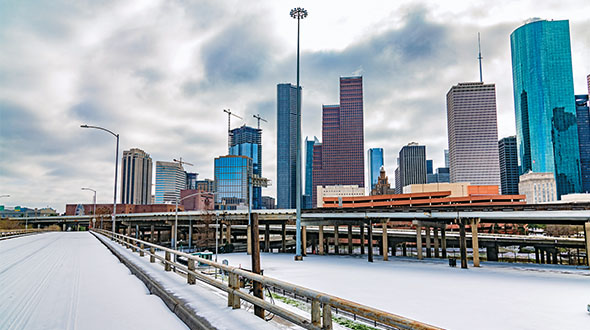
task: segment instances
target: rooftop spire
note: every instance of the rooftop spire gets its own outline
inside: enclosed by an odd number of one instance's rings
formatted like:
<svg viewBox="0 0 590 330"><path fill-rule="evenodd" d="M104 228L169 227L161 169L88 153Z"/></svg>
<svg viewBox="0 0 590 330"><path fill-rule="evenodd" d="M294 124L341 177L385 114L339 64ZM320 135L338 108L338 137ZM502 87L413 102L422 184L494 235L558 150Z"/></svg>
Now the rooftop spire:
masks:
<svg viewBox="0 0 590 330"><path fill-rule="evenodd" d="M482 75L482 62L481 49L480 38L480 34L478 31L478 48L479 52L478 56L479 64L479 68L480 82L483 82Z"/></svg>

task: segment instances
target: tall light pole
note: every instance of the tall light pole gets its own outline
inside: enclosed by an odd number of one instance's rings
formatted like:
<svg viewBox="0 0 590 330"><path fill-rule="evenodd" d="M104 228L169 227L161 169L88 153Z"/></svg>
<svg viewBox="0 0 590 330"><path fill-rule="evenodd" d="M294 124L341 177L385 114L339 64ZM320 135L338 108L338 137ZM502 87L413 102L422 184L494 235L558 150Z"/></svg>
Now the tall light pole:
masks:
<svg viewBox="0 0 590 330"><path fill-rule="evenodd" d="M89 188L84 188L84 187L80 189L82 190L86 190L91 191L94 193L93 202L94 206L93 207L93 227L94 227L96 220L96 190Z"/></svg>
<svg viewBox="0 0 590 330"><path fill-rule="evenodd" d="M301 115L300 92L300 67L299 62L300 54L299 50L300 20L307 17L308 13L305 9L298 7L290 10L290 16L297 20L297 99L297 131L296 166L296 251L295 260L302 260L301 241Z"/></svg>
<svg viewBox="0 0 590 330"><path fill-rule="evenodd" d="M116 225L115 226L116 216L116 204L117 186L118 164L119 139L119 134L117 134L105 128L100 127L96 126L82 125L79 127L84 128L90 128L102 130L111 134L116 138L116 147L115 168L114 191L113 207L112 220L112 231L114 234Z"/></svg>

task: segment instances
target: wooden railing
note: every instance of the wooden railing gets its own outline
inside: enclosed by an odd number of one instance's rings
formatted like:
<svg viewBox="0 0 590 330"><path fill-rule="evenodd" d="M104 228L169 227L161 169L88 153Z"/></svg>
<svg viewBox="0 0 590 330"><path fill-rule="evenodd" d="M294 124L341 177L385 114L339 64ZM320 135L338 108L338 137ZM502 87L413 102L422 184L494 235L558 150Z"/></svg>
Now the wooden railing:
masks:
<svg viewBox="0 0 590 330"><path fill-rule="evenodd" d="M3 238L8 238L21 235L28 234L43 232L49 231L50 230L42 229L31 228L29 229L0 229L0 240L5 239Z"/></svg>
<svg viewBox="0 0 590 330"><path fill-rule="evenodd" d="M238 310L241 305L240 298L250 303L304 328L317 330L324 329L332 329L332 308L343 310L396 329L425 329L434 330L440 328L406 318L311 289L300 286L266 276L261 275L239 268L214 262L210 260L202 258L131 237L120 234L98 229L91 230L103 235L138 253L142 257L148 255L151 263L160 260L164 266L165 272L173 269L187 273L187 284L196 284L196 279L228 293L228 306ZM246 280L260 283L265 286L277 288L298 296L304 297L311 301L311 316L306 318L286 309L268 302L240 289L240 283ZM195 268L199 264L205 264L228 275L227 283L202 273ZM177 262L179 256L187 260L187 265ZM156 253L156 249L164 252L164 257Z"/></svg>

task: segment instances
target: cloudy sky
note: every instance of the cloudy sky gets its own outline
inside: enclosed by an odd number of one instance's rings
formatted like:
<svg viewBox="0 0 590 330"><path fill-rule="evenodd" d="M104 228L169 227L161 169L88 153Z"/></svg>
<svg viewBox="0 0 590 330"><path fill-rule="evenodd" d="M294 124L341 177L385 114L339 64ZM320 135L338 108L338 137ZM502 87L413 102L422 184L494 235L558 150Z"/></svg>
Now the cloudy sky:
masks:
<svg viewBox="0 0 590 330"><path fill-rule="evenodd" d="M303 136L321 136L321 105L338 103L338 77L361 73L364 77L365 148L384 147L387 173L392 177L396 155L402 146L413 141L427 145L427 157L433 159L435 167L443 166L443 151L447 146L445 94L454 83L479 80L477 57L477 31L482 35L484 81L496 84L500 138L515 134L509 35L529 17L570 20L575 93L586 93L586 75L590 73L590 3L586 0L538 1L361 1L192 1L188 0L62 1L3 0L0 4L0 194L11 194L0 202L8 206L53 207L62 212L66 203L91 202L92 194L79 189L86 186L98 190L98 202L112 202L115 138L101 131L79 129L80 124L99 125L121 134L121 151L137 146L152 155L153 161L182 158L196 165L185 169L199 173L199 179L213 177L213 158L227 153L227 118L221 109L230 108L245 120L233 120L232 126L257 124L251 115L259 113L269 121L263 124L263 175L276 182L276 83L295 82L296 21L289 17L289 9L303 5L310 13L301 26L301 80L303 88ZM276 186L262 193L276 196Z"/></svg>

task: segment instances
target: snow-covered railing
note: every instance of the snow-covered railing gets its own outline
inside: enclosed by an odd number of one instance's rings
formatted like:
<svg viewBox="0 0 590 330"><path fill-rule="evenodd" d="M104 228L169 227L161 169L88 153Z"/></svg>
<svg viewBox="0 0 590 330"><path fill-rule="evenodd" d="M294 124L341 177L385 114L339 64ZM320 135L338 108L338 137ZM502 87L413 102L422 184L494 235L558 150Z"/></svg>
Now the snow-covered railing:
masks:
<svg viewBox="0 0 590 330"><path fill-rule="evenodd" d="M32 229L0 229L0 240L11 237L18 236L26 234L29 234L47 231L49 230L43 229L36 229L30 228Z"/></svg>
<svg viewBox="0 0 590 330"><path fill-rule="evenodd" d="M91 229L127 247L141 256L149 255L151 264L158 259L163 263L165 271L180 270L186 273L188 284L195 284L197 279L228 293L228 308L240 309L240 298L306 329L320 330L325 329L332 329L332 308L346 311L370 320L398 329L412 329L435 330L440 328L383 311L311 289L300 286L266 276L261 275L236 267L222 264L206 259L124 235L100 229ZM311 318L305 318L291 311L268 302L240 289L240 282L244 279L280 289L293 294L307 298L311 301ZM195 269L197 264L205 264L228 274L229 279L227 284L204 274ZM187 259L187 265L176 262L178 256ZM164 251L164 257L156 253L156 249Z"/></svg>

